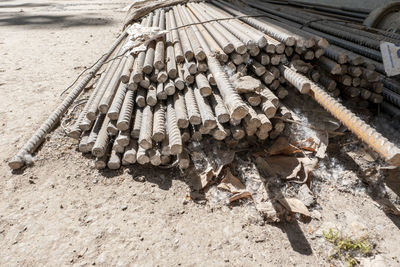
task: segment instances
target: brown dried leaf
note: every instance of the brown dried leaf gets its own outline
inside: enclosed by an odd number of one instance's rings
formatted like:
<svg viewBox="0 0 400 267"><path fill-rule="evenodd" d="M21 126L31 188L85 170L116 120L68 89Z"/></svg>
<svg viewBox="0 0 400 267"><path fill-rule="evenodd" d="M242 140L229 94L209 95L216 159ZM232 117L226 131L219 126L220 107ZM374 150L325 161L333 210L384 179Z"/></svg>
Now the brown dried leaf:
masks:
<svg viewBox="0 0 400 267"><path fill-rule="evenodd" d="M315 149L316 148L306 146L301 146L301 149L315 153L318 151Z"/></svg>
<svg viewBox="0 0 400 267"><path fill-rule="evenodd" d="M206 170L199 175L200 177L201 190L207 186L214 176L214 171L213 167L209 166Z"/></svg>
<svg viewBox="0 0 400 267"><path fill-rule="evenodd" d="M325 158L326 154L326 151L329 144L329 135L327 131L323 132L318 132L317 135L319 139L319 144L316 155L314 155L318 158Z"/></svg>
<svg viewBox="0 0 400 267"><path fill-rule="evenodd" d="M318 160L314 158L312 159L307 158L303 158L302 157L301 162L304 172L304 176L303 181L306 182L309 178L311 172L317 167L318 161Z"/></svg>
<svg viewBox="0 0 400 267"><path fill-rule="evenodd" d="M199 176L200 188L196 188L199 189L197 190L202 189L209 185L210 182L213 178L218 176L222 170L224 166L225 165L220 165L217 170L213 170L215 169L211 166L207 166L206 170L199 174Z"/></svg>
<svg viewBox="0 0 400 267"><path fill-rule="evenodd" d="M309 217L310 215L310 213L306 206L298 199L294 198L281 198L277 200L289 211L295 213L299 213L301 214Z"/></svg>
<svg viewBox="0 0 400 267"><path fill-rule="evenodd" d="M270 169L269 172L277 175L283 178L291 177L296 176L297 172L294 173L294 170L300 165L299 161L296 157L282 156L272 156L265 159Z"/></svg>
<svg viewBox="0 0 400 267"><path fill-rule="evenodd" d="M225 190L235 194L236 193L242 192L245 188L245 187L241 181L231 173L230 169L227 169L226 172L225 176L221 182L217 187L217 188Z"/></svg>
<svg viewBox="0 0 400 267"><path fill-rule="evenodd" d="M286 138L282 136L277 139L272 146L269 147L268 152L271 155L277 155L281 154L286 155L291 155L302 151L296 147L290 144Z"/></svg>
<svg viewBox="0 0 400 267"><path fill-rule="evenodd" d="M363 159L369 162L375 162L378 158L378 157L374 152L369 149L364 149L359 153L361 154Z"/></svg>
<svg viewBox="0 0 400 267"><path fill-rule="evenodd" d="M247 191L246 191L244 192L243 192L235 194L229 198L229 203L231 203L237 200L244 198L251 198L251 193Z"/></svg>
<svg viewBox="0 0 400 267"><path fill-rule="evenodd" d="M252 154L252 156L256 158L258 157L262 157L266 156L266 152L264 151L259 151Z"/></svg>

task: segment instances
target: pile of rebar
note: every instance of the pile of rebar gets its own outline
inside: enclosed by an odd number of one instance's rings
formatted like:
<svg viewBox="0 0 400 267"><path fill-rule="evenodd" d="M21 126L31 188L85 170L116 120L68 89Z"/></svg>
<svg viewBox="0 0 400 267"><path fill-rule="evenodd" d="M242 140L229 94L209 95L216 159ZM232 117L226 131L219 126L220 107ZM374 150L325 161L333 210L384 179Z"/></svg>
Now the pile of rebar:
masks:
<svg viewBox="0 0 400 267"><path fill-rule="evenodd" d="M288 94L285 84L296 87L301 93L308 93L312 82L298 72L306 75L323 85L329 93L336 96L341 93L349 97L356 97L376 103L381 103L382 84L379 80L379 76L369 62L365 62L362 57L329 45L325 38L300 30L296 32L279 22L247 16L229 3L215 1L212 5L208 3L190 3L185 6L177 5L167 9L158 9L141 20L142 27L156 27L168 31L165 36L149 43L146 50L116 59L102 76L95 90L69 133L71 137L79 138L83 132L79 146L80 151L92 153L96 158L96 168L118 169L122 165L150 163L155 166L169 164L172 156L177 156L180 168L188 168L190 161L184 147L187 142L200 142L205 134L220 141L230 142L253 136L260 140L277 137L285 127L283 119L291 118L291 111L278 102ZM328 46L327 57L322 56ZM258 78L253 79L248 74Z"/></svg>
<svg viewBox="0 0 400 267"><path fill-rule="evenodd" d="M352 8L345 6L338 6L326 5L317 3L313 3L301 1L287 0L263 0L263 2L267 2L273 4L295 7L300 8L306 11L311 13L316 14L327 16L333 18L360 23L362 23L368 16L371 10L362 8Z"/></svg>
<svg viewBox="0 0 400 267"><path fill-rule="evenodd" d="M202 138L212 138L231 145L250 139L260 142L278 137L285 128L285 123L294 113L279 101L285 98L292 88L303 94L309 94L322 106L391 164L400 166L400 149L383 137L333 98L340 95L364 106L381 103L386 88L397 88L397 84L377 72L382 67L380 54L375 45L376 37L382 34L365 32L350 40L360 29L352 28L345 34L339 22L334 26L328 21L319 21L317 30L312 15L301 12L295 13L290 7L282 11L273 4L250 1L251 6L239 7L223 1L213 1L209 3L191 3L155 10L140 21L142 27L156 27L167 34L148 43L144 51L126 53L126 46L132 36L122 36L122 41L116 49L111 60L97 82L78 118L68 130L68 136L79 140L79 151L94 155L96 168L118 169L123 165L150 163L155 166L177 163L182 170L190 165L190 157L185 148L190 141L201 144ZM11 160L9 164L14 170L24 165L24 155L32 153L48 131L48 127L34 138ZM392 40L397 36L393 35L381 37Z"/></svg>
<svg viewBox="0 0 400 267"><path fill-rule="evenodd" d="M284 98L288 93L286 89L280 86L285 80L279 66L285 51L285 45L269 37L255 29L237 20L197 24L184 28L184 25L227 16L220 10L215 9L212 17L203 11L205 4L191 4L187 6L175 6L168 10L160 9L150 14L141 21L143 27L158 27L162 30L170 30L165 37L153 41L148 44L147 49L136 54L128 54L113 61L102 76L76 122L69 130L69 136L80 139L79 150L85 153L90 151L96 158L95 167L117 169L122 165L151 163L156 166L170 164L172 155L178 157L180 168L186 168L190 162L184 147L186 142L200 142L204 135L231 143L252 135L261 140L277 137L285 128L284 121L274 118L278 112L280 118L289 118L292 113L284 106L279 104L279 98ZM246 76L247 68L251 70L260 80ZM237 29L229 28L230 23L236 23ZM116 56L122 51L122 44ZM291 46L296 43L292 39Z"/></svg>
<svg viewBox="0 0 400 267"><path fill-rule="evenodd" d="M252 7L244 12L266 16L259 19L272 24L277 24L302 36L313 36L317 38L325 38L330 43L325 49L324 57L317 62L321 76L319 83L336 95L341 94L348 98L354 97L358 95L363 99L354 104L363 107L369 106L365 99L376 104L381 104L382 108L391 115L400 117L400 81L387 77L383 65L380 50L380 42L385 41L397 44L400 42L400 34L366 27L362 25L348 21L349 16L364 18L365 10L343 10L330 7L327 12L331 14L335 13L346 14L345 18L333 19L325 13L313 12L308 9L302 9L307 7L327 9L327 7L316 7L315 5L295 3L291 1L284 6L273 4L267 0L253 0L245 2ZM295 8L300 6L303 8Z"/></svg>

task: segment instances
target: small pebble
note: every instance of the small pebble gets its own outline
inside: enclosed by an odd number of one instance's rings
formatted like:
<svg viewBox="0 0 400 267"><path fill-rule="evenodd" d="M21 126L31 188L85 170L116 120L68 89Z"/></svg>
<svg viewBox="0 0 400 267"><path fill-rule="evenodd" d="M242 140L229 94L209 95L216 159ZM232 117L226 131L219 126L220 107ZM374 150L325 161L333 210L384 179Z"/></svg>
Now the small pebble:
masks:
<svg viewBox="0 0 400 267"><path fill-rule="evenodd" d="M126 205L124 205L120 208L124 211L128 208Z"/></svg>

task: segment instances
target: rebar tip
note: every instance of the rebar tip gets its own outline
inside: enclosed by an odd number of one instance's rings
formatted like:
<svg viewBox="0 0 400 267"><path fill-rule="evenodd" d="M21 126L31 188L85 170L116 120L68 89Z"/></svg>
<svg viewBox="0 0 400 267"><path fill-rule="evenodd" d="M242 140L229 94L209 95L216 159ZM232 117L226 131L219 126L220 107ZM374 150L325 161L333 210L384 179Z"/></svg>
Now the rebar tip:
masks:
<svg viewBox="0 0 400 267"><path fill-rule="evenodd" d="M8 162L9 167L14 170L16 170L22 168L24 165L24 160L21 158L17 156L13 158Z"/></svg>

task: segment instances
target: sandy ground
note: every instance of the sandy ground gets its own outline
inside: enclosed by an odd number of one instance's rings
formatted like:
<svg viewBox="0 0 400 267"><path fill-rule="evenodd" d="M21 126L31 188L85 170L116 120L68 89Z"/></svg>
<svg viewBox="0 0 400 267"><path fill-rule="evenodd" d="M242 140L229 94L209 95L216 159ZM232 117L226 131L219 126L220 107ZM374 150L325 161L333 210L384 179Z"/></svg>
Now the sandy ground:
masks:
<svg viewBox="0 0 400 267"><path fill-rule="evenodd" d="M59 93L70 84L85 66L89 66L104 53L118 34L125 14L121 10L129 1L51 1L39 0L29 4L22 1L2 0L0 7L0 155L0 265L7 266L77 265L196 266L253 266L330 265L329 256L332 249L321 235L321 231L336 228L346 231L366 232L375 244L374 256L362 260L364 266L379 256L389 266L399 266L400 219L383 211L378 201L388 198L398 203L398 195L380 183L364 183L355 174L362 172L356 164L349 164L342 154L332 153L315 176L317 204L312 211L312 220L307 222L295 221L268 225L255 214L252 206L246 204L231 208L224 206L217 207L185 200L189 187L188 177L175 170L148 170L141 168L126 169L116 172L100 172L91 167L91 160L76 152L74 142L64 136L60 128L51 135L36 157L34 167L12 174L7 165L7 161L56 106L60 102Z"/></svg>

